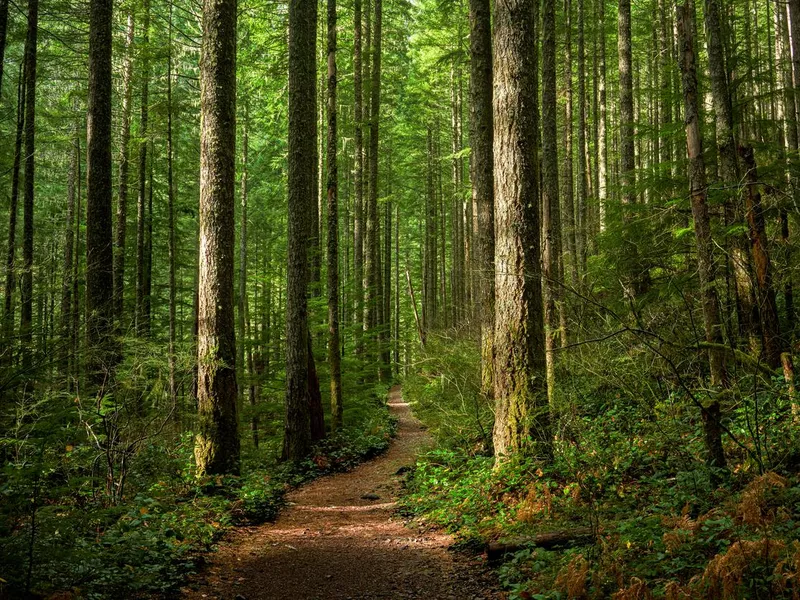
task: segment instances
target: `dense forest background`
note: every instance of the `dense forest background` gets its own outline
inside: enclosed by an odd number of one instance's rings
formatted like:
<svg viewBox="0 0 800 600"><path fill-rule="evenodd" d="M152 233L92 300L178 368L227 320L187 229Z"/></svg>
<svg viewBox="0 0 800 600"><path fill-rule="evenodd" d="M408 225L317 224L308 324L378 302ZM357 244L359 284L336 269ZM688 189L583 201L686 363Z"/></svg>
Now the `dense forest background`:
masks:
<svg viewBox="0 0 800 600"><path fill-rule="evenodd" d="M0 192L4 303L0 341L0 596L71 594L91 598L174 592L228 526L274 519L287 489L317 475L347 468L386 449L394 428L383 403L387 388L398 382L440 444L409 474L405 514L458 532L465 548L514 537L500 576L513 597L797 598L800 593L798 400L795 387L798 185L800 170L800 1L534 0L332 0L327 1L185 0L0 1ZM535 546L536 533L566 530L567 549Z"/></svg>

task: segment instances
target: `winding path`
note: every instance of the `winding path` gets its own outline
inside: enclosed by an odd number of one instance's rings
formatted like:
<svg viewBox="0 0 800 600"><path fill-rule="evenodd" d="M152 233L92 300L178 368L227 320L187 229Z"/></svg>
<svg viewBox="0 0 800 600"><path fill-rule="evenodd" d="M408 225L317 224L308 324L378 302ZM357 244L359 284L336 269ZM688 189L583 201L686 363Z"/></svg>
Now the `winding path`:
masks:
<svg viewBox="0 0 800 600"><path fill-rule="evenodd" d="M393 511L400 484L399 468L412 465L418 452L432 445L432 440L403 401L399 386L390 391L389 409L398 420L397 436L385 454L346 473L323 477L288 494L289 505L275 523L238 529L229 535L212 558L198 589L186 589L182 597L191 600L206 598L232 600L283 599L345 599L414 598L434 600L472 600L502 598L495 590L495 581L480 561L448 551L453 539L440 531L417 532L406 527Z"/></svg>

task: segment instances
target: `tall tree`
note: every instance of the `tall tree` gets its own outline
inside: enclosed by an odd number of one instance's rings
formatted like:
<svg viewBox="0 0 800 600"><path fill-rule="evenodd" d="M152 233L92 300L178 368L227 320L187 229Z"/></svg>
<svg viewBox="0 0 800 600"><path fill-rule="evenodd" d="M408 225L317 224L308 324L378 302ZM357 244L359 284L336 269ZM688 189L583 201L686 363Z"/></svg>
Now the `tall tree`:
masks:
<svg viewBox="0 0 800 600"><path fill-rule="evenodd" d="M533 0L497 0L495 13L494 68L494 183L496 231L495 265L496 269L495 332L494 340L495 356L494 381L495 403L494 449L497 457L522 449L530 435L545 447L549 445L550 433L546 388L542 293L540 276L539 207L535 195L535 167L532 163L533 148L536 143L531 107L535 104L531 48L534 43Z"/></svg>
<svg viewBox="0 0 800 600"><path fill-rule="evenodd" d="M586 0L577 0L578 32L577 58L578 108L577 194L576 219L576 251L579 274L585 273L587 260L587 230L589 181L588 168L589 153L587 142L587 129L586 57L585 46L585 6Z"/></svg>
<svg viewBox="0 0 800 600"><path fill-rule="evenodd" d="M728 388L728 378L724 358L722 329L715 283L716 269L713 253L714 246L706 194L707 188L702 133L701 135L694 34L693 19L688 0L684 5L677 7L677 21L679 36L679 51L684 103L684 118L689 166L689 175L692 211L696 241L698 270L700 281L705 337L709 345L708 352L712 385ZM724 469L726 462L721 436L721 405L715 397L711 402L701 408L710 466Z"/></svg>
<svg viewBox="0 0 800 600"><path fill-rule="evenodd" d="M34 195L35 173L35 130L37 70L38 22L38 0L29 0L27 34L25 45L25 85L26 89L24 134L25 142L24 189L23 200L23 258L22 262L20 336L23 347L23 363L27 371L30 367L32 362L33 271L34 253Z"/></svg>
<svg viewBox="0 0 800 600"><path fill-rule="evenodd" d="M634 108L631 21L631 0L619 0L618 9L618 54L619 88L619 179L622 190L622 200L625 222L623 233L623 242L628 264L625 284L627 296L633 296L643 291L646 274L641 273L638 257L639 253L630 231L630 207L636 203L636 174L634 128Z"/></svg>
<svg viewBox="0 0 800 600"><path fill-rule="evenodd" d="M342 426L343 417L341 370L341 356L339 322L339 240L338 175L337 147L338 143L337 116L337 63L336 59L337 45L337 9L336 0L327 0L327 111L328 117L327 140L327 280L328 322L329 331L328 354L330 373L331 428L333 432Z"/></svg>
<svg viewBox="0 0 800 600"><path fill-rule="evenodd" d="M363 354L363 340L361 324L364 310L363 301L364 296L362 284L364 275L363 271L364 223L363 181L364 161L363 134L363 96L362 37L362 0L354 0L354 53L353 57L354 79L354 153L355 157L354 174L354 217L353 252L354 256L353 265L355 325L356 349L357 354Z"/></svg>
<svg viewBox="0 0 800 600"><path fill-rule="evenodd" d="M205 0L203 6L203 33L201 51L201 75L200 246L197 350L198 369L197 398L199 417L195 454L198 476L239 472L240 448L238 429L233 283L235 178L236 94L236 46L237 0Z"/></svg>
<svg viewBox="0 0 800 600"><path fill-rule="evenodd" d="M470 42L470 173L472 185L472 202L477 208L477 242L481 349L481 388L484 394L490 396L493 392L493 339L494 317L494 230L493 163L492 142L493 138L492 91L491 5L489 0L469 0Z"/></svg>
<svg viewBox="0 0 800 600"><path fill-rule="evenodd" d="M167 168L168 224L169 298L169 386L170 396L173 406L176 402L178 394L176 376L176 338L177 334L176 311L177 292L176 275L175 201L174 169L173 118L173 103L172 88L173 66L173 22L172 3L169 3L169 27L167 69Z"/></svg>
<svg viewBox="0 0 800 600"><path fill-rule="evenodd" d="M150 50L149 44L150 24L150 0L144 0L143 33L142 81L141 85L139 142L138 165L137 235L136 258L136 301L135 305L136 325L136 334L142 336L149 336L149 315L147 294L148 282L147 262L149 258L147 251L148 244L147 233L147 188L149 105L149 92L150 62L148 54Z"/></svg>
<svg viewBox="0 0 800 600"><path fill-rule="evenodd" d="M563 243L562 247L564 254L563 262L565 271L569 274L569 279L573 286L577 286L578 266L576 244L576 229L574 196L573 155L573 125L574 99L572 81L572 43L571 39L572 21L572 0L564 0L565 21L563 75L564 96L563 141L564 152L561 185L561 198L562 204L561 217L563 232L562 237Z"/></svg>
<svg viewBox="0 0 800 600"><path fill-rule="evenodd" d="M111 154L112 126L112 0L91 0L90 7L88 110L87 117L86 301L87 371L94 386L109 384L108 378L116 361L113 337L113 258L112 235L112 159Z"/></svg>
<svg viewBox="0 0 800 600"><path fill-rule="evenodd" d="M76 122L73 133L73 144L67 188L67 206L65 222L63 269L63 276L61 298L61 315L60 330L63 348L61 364L66 376L69 372L69 361L72 353L69 344L71 332L72 316L72 311L77 310L76 301L73 297L73 270L75 230L76 217L75 210L78 182L79 160L80 162L79 147L78 127Z"/></svg>
<svg viewBox="0 0 800 600"><path fill-rule="evenodd" d="M555 349L558 343L559 333L559 321L558 309L562 302L563 290L561 283L561 222L559 198L558 147L556 91L556 43L555 0L544 0L542 15L542 187L543 274L546 288L546 297L544 317L547 330L546 335L546 351L548 391L552 394L552 389L555 379Z"/></svg>
<svg viewBox="0 0 800 600"><path fill-rule="evenodd" d="M366 224L365 263L368 319L365 320L371 343L377 343L380 339L378 328L380 324L380 315L382 307L382 301L380 285L381 272L380 265L380 231L378 207L379 174L378 170L379 156L379 139L381 84L382 16L382 0L373 0L374 11L372 50L372 71L370 79L370 98L368 164L368 190Z"/></svg>
<svg viewBox="0 0 800 600"><path fill-rule="evenodd" d="M11 360L11 354L13 331L15 323L15 315L14 295L17 278L16 251L16 239L18 212L20 169L22 157L22 147L24 136L25 106L25 89L24 64L20 66L18 85L16 119L16 131L14 149L14 160L12 168L12 180L9 213L8 243L5 268L6 272L4 293L3 336L9 347L4 356L4 360Z"/></svg>
<svg viewBox="0 0 800 600"><path fill-rule="evenodd" d="M317 4L315 0L289 0L289 80L288 251L286 305L286 415L282 457L287 460L298 461L306 457L312 446L309 378L309 341L307 292L309 279L308 246L310 231L310 214L313 204L313 181L315 174L314 150L316 143L314 136L316 113L315 105Z"/></svg>
<svg viewBox="0 0 800 600"><path fill-rule="evenodd" d="M2 83L4 67L4 60L7 37L8 14L9 0L0 0L0 90L2 90Z"/></svg>
<svg viewBox="0 0 800 600"><path fill-rule="evenodd" d="M132 7L127 18L127 27L125 53L123 64L122 123L118 180L118 198L116 216L114 271L113 275L114 285L114 293L115 315L119 322L123 316L123 303L126 245L130 159L131 116L132 108L133 76L133 48L135 32L135 19Z"/></svg>

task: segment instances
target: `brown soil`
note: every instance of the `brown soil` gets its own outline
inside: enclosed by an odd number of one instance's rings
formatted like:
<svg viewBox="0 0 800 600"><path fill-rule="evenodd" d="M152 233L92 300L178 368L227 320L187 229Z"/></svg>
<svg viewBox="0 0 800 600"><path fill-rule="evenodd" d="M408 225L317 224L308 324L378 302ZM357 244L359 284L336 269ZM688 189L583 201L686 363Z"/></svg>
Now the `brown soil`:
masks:
<svg viewBox="0 0 800 600"><path fill-rule="evenodd" d="M481 560L448 551L453 539L440 531L413 531L393 513L402 477L396 473L402 466L411 466L419 452L432 444L432 440L403 400L398 386L390 392L389 409L398 420L397 436L385 454L349 472L321 478L289 494L289 506L273 524L238 529L229 535L212 557L197 589L185 589L183 597L190 600L209 598L232 600L281 599L354 599L403 598L469 600L503 598L496 590L496 582ZM368 494L378 495L377 499L363 499Z"/></svg>

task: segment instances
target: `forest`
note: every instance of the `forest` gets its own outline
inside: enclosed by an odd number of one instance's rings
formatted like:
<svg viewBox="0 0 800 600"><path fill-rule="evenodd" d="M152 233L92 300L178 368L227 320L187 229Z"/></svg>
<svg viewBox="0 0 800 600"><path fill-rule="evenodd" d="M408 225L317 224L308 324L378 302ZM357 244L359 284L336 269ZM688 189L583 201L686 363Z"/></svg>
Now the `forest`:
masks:
<svg viewBox="0 0 800 600"><path fill-rule="evenodd" d="M800 329L794 296L800 237L800 0L13 0L0 0L0 226L2 311L0 315L0 598L264 598L749 599L800 599L800 395L794 363Z"/></svg>

